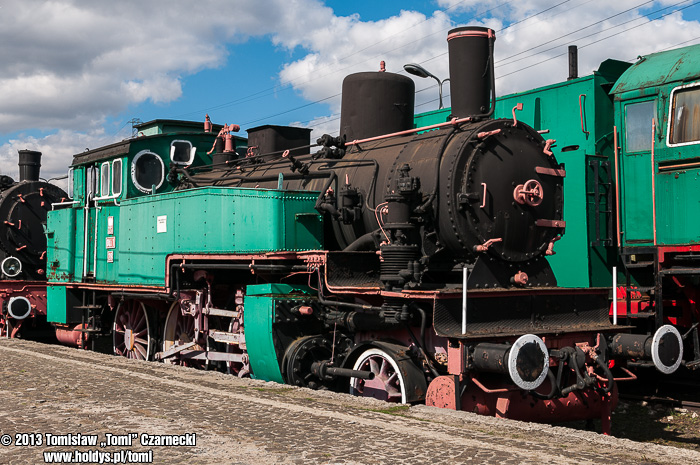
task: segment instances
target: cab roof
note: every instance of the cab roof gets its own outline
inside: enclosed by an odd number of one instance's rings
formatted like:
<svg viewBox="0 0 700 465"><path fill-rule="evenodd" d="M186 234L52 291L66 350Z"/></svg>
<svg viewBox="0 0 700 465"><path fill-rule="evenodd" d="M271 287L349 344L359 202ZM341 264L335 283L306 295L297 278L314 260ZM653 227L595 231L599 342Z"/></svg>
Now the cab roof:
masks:
<svg viewBox="0 0 700 465"><path fill-rule="evenodd" d="M693 45L687 47L661 52L639 57L638 61L629 68L617 81L612 91L614 95L646 88L654 87L671 83L691 81L700 77L700 45Z"/></svg>

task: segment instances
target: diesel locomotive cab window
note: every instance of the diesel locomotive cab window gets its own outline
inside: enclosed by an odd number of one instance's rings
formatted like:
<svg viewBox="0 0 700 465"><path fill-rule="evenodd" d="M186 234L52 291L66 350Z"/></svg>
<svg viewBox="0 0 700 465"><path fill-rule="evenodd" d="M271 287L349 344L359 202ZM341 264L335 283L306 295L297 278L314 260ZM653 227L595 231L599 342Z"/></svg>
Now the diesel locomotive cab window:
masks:
<svg viewBox="0 0 700 465"><path fill-rule="evenodd" d="M96 185L96 167L92 166L87 169L87 180L86 189L87 193L86 198L88 199L92 199L95 197Z"/></svg>
<svg viewBox="0 0 700 465"><path fill-rule="evenodd" d="M672 94L671 113L669 136L669 145L691 143L700 141L700 86L696 86L691 88L682 88L674 90Z"/></svg>
<svg viewBox="0 0 700 465"><path fill-rule="evenodd" d="M151 192L154 185L156 189L160 187L164 179L164 165L162 159L154 153L149 151L142 151L137 154L131 164L131 174L132 180L136 188L142 192L147 193Z"/></svg>
<svg viewBox="0 0 700 465"><path fill-rule="evenodd" d="M651 150L652 130L652 120L654 117L654 108L655 106L653 101L645 102L626 105L625 110L626 144L626 152L631 153Z"/></svg>
<svg viewBox="0 0 700 465"><path fill-rule="evenodd" d="M179 165L189 165L193 162L194 158L194 151L191 142L182 140L176 140L171 143L170 157L172 162Z"/></svg>
<svg viewBox="0 0 700 465"><path fill-rule="evenodd" d="M122 160L118 159L113 161L112 172L112 195L116 197L120 195L122 190Z"/></svg>

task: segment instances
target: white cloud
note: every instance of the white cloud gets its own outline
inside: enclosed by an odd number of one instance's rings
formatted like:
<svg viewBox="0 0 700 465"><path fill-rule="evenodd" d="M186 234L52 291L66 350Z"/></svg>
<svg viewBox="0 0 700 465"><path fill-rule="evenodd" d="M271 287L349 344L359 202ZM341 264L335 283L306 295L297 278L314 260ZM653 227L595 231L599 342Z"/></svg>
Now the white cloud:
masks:
<svg viewBox="0 0 700 465"><path fill-rule="evenodd" d="M300 59L284 66L280 74L281 82L290 82L308 101L320 100L339 93L345 76L355 72L379 70L380 61L386 61L387 72L401 72L404 64L411 62L423 62L447 50L446 34L452 25L448 16L438 11L429 17L417 12L403 11L398 15L385 20L363 22L356 16L336 18L332 25L334 33L330 34L323 30L308 34L306 40L311 53ZM428 64L432 73L444 79L448 77L447 59ZM418 90L435 84L434 80L415 79ZM330 101L332 113L340 110L340 97ZM417 103L431 96L428 92L417 94ZM432 98L438 97L436 90Z"/></svg>
<svg viewBox="0 0 700 465"><path fill-rule="evenodd" d="M45 179L65 175L72 161L73 156L86 150L95 148L116 142L114 136L105 134L101 129L86 133L67 130L60 130L54 134L42 137L19 137L0 146L0 174L8 175L18 180L19 171L17 166L18 158L18 151L23 149L36 150L42 152L40 176Z"/></svg>
<svg viewBox="0 0 700 465"><path fill-rule="evenodd" d="M631 60L640 54L651 53L700 36L700 23L684 19L682 11L652 22L642 15L675 4L677 0L664 0L645 4L643 12L637 8L643 0L571 0L560 5L549 0L438 0L437 5L444 10L427 15L409 10L379 21L362 21L358 14L340 18L318 0L238 0L234 6L212 0L172 0L101 2L86 0L3 0L0 30L0 135L34 128L57 133L41 139L19 139L0 146L0 170L12 169L17 149L34 143L46 149L47 155L94 147L96 141L112 142L101 129L106 118L140 102L167 103L182 96L184 79L190 74L220 66L227 61L229 46L243 43L250 37L267 36L279 48L294 52L295 59L281 65L278 79L312 102L340 94L342 79L351 72L378 70L380 60L386 60L388 71L398 72L406 62L420 63L440 78L448 78L447 32L459 18L471 25L489 26L496 30L497 91L499 95L565 80L567 75L566 48L570 43L579 45L580 75L591 73L606 58ZM415 78L417 112L437 108L435 80ZM335 118L321 116L309 124L334 133L339 126ZM331 115L339 112L340 98L328 100ZM261 102L261 107L269 106L271 113L287 110Z"/></svg>
<svg viewBox="0 0 700 465"><path fill-rule="evenodd" d="M182 77L209 68L216 68L226 62L228 44L250 37L271 34L280 45L290 48L306 42L302 31L317 30L334 16L329 8L321 7L316 0L274 1L242 0L231 6L214 0L203 0L196 3L184 0L97 2L86 0L59 0L48 2L37 0L4 0L0 20L0 134L35 128L49 130L99 127L106 115L117 114L128 106L149 100L155 103L167 103L182 96Z"/></svg>

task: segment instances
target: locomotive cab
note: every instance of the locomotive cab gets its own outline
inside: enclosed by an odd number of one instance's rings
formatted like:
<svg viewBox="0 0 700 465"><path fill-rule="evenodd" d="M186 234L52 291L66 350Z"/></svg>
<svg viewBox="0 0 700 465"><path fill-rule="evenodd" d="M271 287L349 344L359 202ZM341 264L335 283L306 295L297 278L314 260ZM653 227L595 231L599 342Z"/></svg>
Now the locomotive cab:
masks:
<svg viewBox="0 0 700 465"><path fill-rule="evenodd" d="M700 184L697 179L700 168L700 76L697 57L700 52L699 45L643 56L621 76L614 88L616 134L618 142L616 162L619 167L617 234L621 257L626 271L621 290L620 315L639 327L640 331L650 333L666 324L672 324L691 337L686 337L687 367L700 367L700 339L697 323L700 319L700 311L695 303L700 296L696 282L700 274L700 203Z"/></svg>

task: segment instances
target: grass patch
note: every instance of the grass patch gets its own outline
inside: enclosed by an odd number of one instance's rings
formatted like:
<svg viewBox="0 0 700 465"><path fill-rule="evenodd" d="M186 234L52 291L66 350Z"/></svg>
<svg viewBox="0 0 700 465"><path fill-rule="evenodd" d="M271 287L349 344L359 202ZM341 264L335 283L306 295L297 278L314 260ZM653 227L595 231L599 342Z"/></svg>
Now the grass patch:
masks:
<svg viewBox="0 0 700 465"><path fill-rule="evenodd" d="M295 390L294 388L288 387L273 388L261 387L254 387L251 389L253 389L260 392L269 392L280 393L284 393Z"/></svg>
<svg viewBox="0 0 700 465"><path fill-rule="evenodd" d="M387 414L392 415L401 416L405 416L405 413L409 410L410 406L408 405L398 405L390 407L381 409L364 409L366 410L374 412Z"/></svg>

